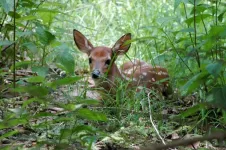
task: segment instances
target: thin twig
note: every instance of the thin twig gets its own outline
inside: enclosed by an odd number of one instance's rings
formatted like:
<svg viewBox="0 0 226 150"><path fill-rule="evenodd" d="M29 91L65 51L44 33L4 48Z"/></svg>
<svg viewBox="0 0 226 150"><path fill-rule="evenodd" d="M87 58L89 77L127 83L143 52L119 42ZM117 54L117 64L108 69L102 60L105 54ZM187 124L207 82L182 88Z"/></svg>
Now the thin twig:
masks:
<svg viewBox="0 0 226 150"><path fill-rule="evenodd" d="M164 145L166 144L164 140L161 136L158 130L153 121L153 120L151 112L150 98L150 94L153 92L149 92L148 95L148 99L149 109L149 113L150 121L156 132L158 136L161 140Z"/></svg>

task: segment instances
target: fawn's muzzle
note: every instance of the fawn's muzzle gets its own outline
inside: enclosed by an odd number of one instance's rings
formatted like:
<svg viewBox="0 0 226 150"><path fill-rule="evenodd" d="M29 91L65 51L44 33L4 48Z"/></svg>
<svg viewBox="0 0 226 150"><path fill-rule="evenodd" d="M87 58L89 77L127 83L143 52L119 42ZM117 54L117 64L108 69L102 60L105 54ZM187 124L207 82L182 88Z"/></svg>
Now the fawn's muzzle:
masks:
<svg viewBox="0 0 226 150"><path fill-rule="evenodd" d="M93 70L92 74L92 78L95 79L99 78L100 76L100 71L98 70Z"/></svg>

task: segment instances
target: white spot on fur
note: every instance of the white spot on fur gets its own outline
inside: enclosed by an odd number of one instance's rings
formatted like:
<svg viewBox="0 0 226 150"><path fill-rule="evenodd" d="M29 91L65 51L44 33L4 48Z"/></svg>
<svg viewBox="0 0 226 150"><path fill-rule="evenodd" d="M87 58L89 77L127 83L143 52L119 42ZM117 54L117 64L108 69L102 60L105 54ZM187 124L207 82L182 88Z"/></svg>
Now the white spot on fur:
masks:
<svg viewBox="0 0 226 150"><path fill-rule="evenodd" d="M139 75L139 78L142 79L145 77L143 75Z"/></svg>
<svg viewBox="0 0 226 150"><path fill-rule="evenodd" d="M143 86L138 86L137 89L141 89L139 90L143 89Z"/></svg>
<svg viewBox="0 0 226 150"><path fill-rule="evenodd" d="M155 82L155 78L150 79L154 82Z"/></svg>
<svg viewBox="0 0 226 150"><path fill-rule="evenodd" d="M162 72L163 75L168 75L168 73L166 72Z"/></svg>
<svg viewBox="0 0 226 150"><path fill-rule="evenodd" d="M136 78L132 78L134 79L132 80L136 82L138 80Z"/></svg>
<svg viewBox="0 0 226 150"><path fill-rule="evenodd" d="M133 73L134 73L135 70L132 68L130 69L128 69L124 71L125 73L129 75Z"/></svg>
<svg viewBox="0 0 226 150"><path fill-rule="evenodd" d="M150 73L155 74L157 73L154 71L149 71Z"/></svg>
<svg viewBox="0 0 226 150"><path fill-rule="evenodd" d="M143 72L142 74L143 76L147 76L147 72Z"/></svg>
<svg viewBox="0 0 226 150"><path fill-rule="evenodd" d="M161 75L162 75L162 71L161 71L156 74Z"/></svg>

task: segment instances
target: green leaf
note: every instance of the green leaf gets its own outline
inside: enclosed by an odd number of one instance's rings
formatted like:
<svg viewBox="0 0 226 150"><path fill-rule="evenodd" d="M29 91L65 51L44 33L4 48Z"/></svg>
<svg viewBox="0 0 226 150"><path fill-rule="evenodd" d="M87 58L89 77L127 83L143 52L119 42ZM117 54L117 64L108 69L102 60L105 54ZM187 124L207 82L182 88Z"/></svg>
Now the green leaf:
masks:
<svg viewBox="0 0 226 150"><path fill-rule="evenodd" d="M87 132L92 133L96 133L96 129L90 126L84 125L78 125L80 126L75 126L77 127L73 128L73 133L77 133L86 131Z"/></svg>
<svg viewBox="0 0 226 150"><path fill-rule="evenodd" d="M194 32L194 28L186 28L179 31L180 32Z"/></svg>
<svg viewBox="0 0 226 150"><path fill-rule="evenodd" d="M40 104L45 104L46 101L42 99L36 98L32 98L30 99L29 99L23 102L22 108L24 108L30 104L34 102L36 102Z"/></svg>
<svg viewBox="0 0 226 150"><path fill-rule="evenodd" d="M33 62L29 61L22 61L20 62L16 62L16 66L15 64L16 69L19 68L26 68ZM13 67L13 64L10 68L12 71L14 66Z"/></svg>
<svg viewBox="0 0 226 150"><path fill-rule="evenodd" d="M14 18L14 13L15 12L11 11L7 14L10 16L13 18ZM16 11L15 16L16 20L17 19L21 17L20 14L19 15Z"/></svg>
<svg viewBox="0 0 226 150"><path fill-rule="evenodd" d="M72 83L76 82L82 78L83 77L76 76L74 77L68 77L54 81L50 83L48 83L48 86L54 88L55 88L62 85L72 84Z"/></svg>
<svg viewBox="0 0 226 150"><path fill-rule="evenodd" d="M174 0L174 12L176 10L180 3L184 2L184 0Z"/></svg>
<svg viewBox="0 0 226 150"><path fill-rule="evenodd" d="M26 92L30 94L32 96L42 97L47 95L49 92L49 91L46 87L40 86L27 86L25 87L19 87L14 90L17 92Z"/></svg>
<svg viewBox="0 0 226 150"><path fill-rule="evenodd" d="M73 133L72 129L61 129L60 132L60 138L61 140L65 139L69 139L69 136L70 138Z"/></svg>
<svg viewBox="0 0 226 150"><path fill-rule="evenodd" d="M19 37L27 37L33 35L33 32L28 30L29 31L20 32L22 31L17 31L18 38ZM29 43L30 43L30 42L29 41ZM31 41L31 43L32 43L32 42Z"/></svg>
<svg viewBox="0 0 226 150"><path fill-rule="evenodd" d="M226 87L225 85L222 87L217 87L213 88L209 95L208 94L207 101L215 105L219 108L223 108L226 109Z"/></svg>
<svg viewBox="0 0 226 150"><path fill-rule="evenodd" d="M26 7L30 8L34 7L35 3L30 0L22 0L21 2L20 0L20 4L22 7Z"/></svg>
<svg viewBox="0 0 226 150"><path fill-rule="evenodd" d="M97 121L107 121L107 117L103 114L98 112L95 112L85 108L81 108L83 109L79 109L77 113L78 115L79 116L85 119Z"/></svg>
<svg viewBox="0 0 226 150"><path fill-rule="evenodd" d="M226 10L224 10L218 17L219 22L222 22L224 17L223 17L226 12Z"/></svg>
<svg viewBox="0 0 226 150"><path fill-rule="evenodd" d="M57 63L58 67L66 71L67 73L72 74L74 73L75 65L75 61L73 56L70 52L69 50L71 49L65 44L63 44L58 47L57 48L58 54L56 58Z"/></svg>
<svg viewBox="0 0 226 150"><path fill-rule="evenodd" d="M0 136L0 140L2 140L6 138L10 137L20 132L16 130L12 130L14 131L10 131Z"/></svg>
<svg viewBox="0 0 226 150"><path fill-rule="evenodd" d="M21 17L17 19L16 18L16 22L20 22L32 20L36 20L37 19L36 16L32 15L28 15L28 16Z"/></svg>
<svg viewBox="0 0 226 150"><path fill-rule="evenodd" d="M6 41L0 41L0 46L6 46L10 45L14 43L13 41L8 41L4 40Z"/></svg>
<svg viewBox="0 0 226 150"><path fill-rule="evenodd" d="M36 46L33 42L26 42L28 43L23 43L22 46L26 47L28 49L34 54L36 55L38 52L38 50Z"/></svg>
<svg viewBox="0 0 226 150"><path fill-rule="evenodd" d="M226 38L226 26L222 26L224 25L220 26L212 26L209 32L209 35L208 36L215 40L217 37Z"/></svg>
<svg viewBox="0 0 226 150"><path fill-rule="evenodd" d="M62 104L64 105L60 104L60 106L66 110L70 111L74 111L75 110L82 107L82 105L78 104L71 103L67 104Z"/></svg>
<svg viewBox="0 0 226 150"><path fill-rule="evenodd" d="M37 35L41 43L46 46L50 44L55 38L55 36L53 34L46 30L41 27L38 27L36 30Z"/></svg>
<svg viewBox="0 0 226 150"><path fill-rule="evenodd" d="M216 78L216 76L217 78L220 73L222 68L222 62L219 61L219 62L212 63L206 66L206 70L212 75Z"/></svg>
<svg viewBox="0 0 226 150"><path fill-rule="evenodd" d="M8 110L12 112L18 117L25 113L25 110L22 108L11 108Z"/></svg>
<svg viewBox="0 0 226 150"><path fill-rule="evenodd" d="M5 12L8 14L8 12L13 10L13 6L14 6L13 0L0 0L0 4Z"/></svg>
<svg viewBox="0 0 226 150"><path fill-rule="evenodd" d="M199 112L203 109L206 109L207 108L207 104L203 103L199 103L201 104L198 104L190 108L189 108L185 111L180 114L181 117L185 118L193 115L198 112Z"/></svg>
<svg viewBox="0 0 226 150"><path fill-rule="evenodd" d="M183 95L186 94L190 93L200 86L200 84L202 84L205 79L209 76L209 73L205 71L201 71L203 72L199 73L191 78L181 89Z"/></svg>
<svg viewBox="0 0 226 150"><path fill-rule="evenodd" d="M37 13L40 17L45 25L50 26L52 24L53 20L57 14L56 12L46 11L48 12L39 12Z"/></svg>
<svg viewBox="0 0 226 150"><path fill-rule="evenodd" d="M196 15L195 19L196 17L196 23L197 23L201 22L202 18L204 20L209 17L212 17L212 15L208 14L198 14L200 15ZM194 22L194 17L192 17L187 19L186 18L185 23L188 23L186 24L190 26L191 24L192 23Z"/></svg>
<svg viewBox="0 0 226 150"><path fill-rule="evenodd" d="M207 4L198 4L196 7L195 13L198 14L202 13L206 10L211 9L212 11L212 6ZM192 10L190 13L192 16L194 13L194 6Z"/></svg>
<svg viewBox="0 0 226 150"><path fill-rule="evenodd" d="M0 122L0 131L2 129L14 127L14 126L26 124L28 121L29 120L19 118L17 119L13 119L5 120L2 122Z"/></svg>
<svg viewBox="0 0 226 150"><path fill-rule="evenodd" d="M48 67L38 66L34 66L33 68L32 66L32 71L37 73L38 75L39 76L46 77L47 73L48 75L49 69Z"/></svg>
<svg viewBox="0 0 226 150"><path fill-rule="evenodd" d="M33 76L35 77L31 77L27 79L27 82L32 83L40 83L44 82L45 78L41 76Z"/></svg>

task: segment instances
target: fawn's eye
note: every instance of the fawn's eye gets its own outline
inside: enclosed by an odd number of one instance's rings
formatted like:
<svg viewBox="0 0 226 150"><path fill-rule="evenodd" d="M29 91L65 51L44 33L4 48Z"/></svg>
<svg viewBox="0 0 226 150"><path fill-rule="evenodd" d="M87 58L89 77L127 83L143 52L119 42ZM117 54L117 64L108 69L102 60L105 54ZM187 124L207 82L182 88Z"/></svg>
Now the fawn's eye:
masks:
<svg viewBox="0 0 226 150"><path fill-rule="evenodd" d="M105 64L108 65L110 65L111 61L109 58L108 60L106 60Z"/></svg>
<svg viewBox="0 0 226 150"><path fill-rule="evenodd" d="M89 64L93 63L92 62L92 59L90 57L89 59Z"/></svg>

